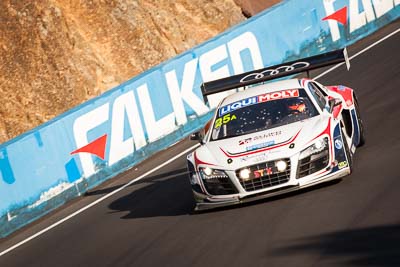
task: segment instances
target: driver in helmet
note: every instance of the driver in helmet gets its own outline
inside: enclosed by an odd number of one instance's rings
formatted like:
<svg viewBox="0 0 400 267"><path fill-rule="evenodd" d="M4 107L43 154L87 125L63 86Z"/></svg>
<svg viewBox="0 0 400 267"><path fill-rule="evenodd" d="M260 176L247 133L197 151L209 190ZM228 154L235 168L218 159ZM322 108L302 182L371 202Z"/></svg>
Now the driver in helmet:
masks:
<svg viewBox="0 0 400 267"><path fill-rule="evenodd" d="M304 100L300 98L296 98L291 101L288 106L290 113L294 114L298 114L305 113L307 110L306 104L305 104Z"/></svg>

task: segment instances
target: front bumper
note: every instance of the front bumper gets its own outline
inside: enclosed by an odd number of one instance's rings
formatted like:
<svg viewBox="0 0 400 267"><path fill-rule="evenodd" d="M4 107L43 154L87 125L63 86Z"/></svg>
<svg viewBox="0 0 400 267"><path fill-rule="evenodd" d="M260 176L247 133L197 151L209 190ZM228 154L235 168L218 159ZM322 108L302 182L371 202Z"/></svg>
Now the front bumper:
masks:
<svg viewBox="0 0 400 267"><path fill-rule="evenodd" d="M302 179L294 180L282 185L277 186L273 188L269 188L248 193L240 193L235 195L227 196L222 197L222 196L215 197L211 196L207 196L194 192L196 201L196 205L195 210L197 211L217 208L240 204L250 202L275 196L299 190L322 183L338 179L345 176L350 174L350 169L351 168L347 167L340 170L326 174L324 174L317 176L305 177Z"/></svg>

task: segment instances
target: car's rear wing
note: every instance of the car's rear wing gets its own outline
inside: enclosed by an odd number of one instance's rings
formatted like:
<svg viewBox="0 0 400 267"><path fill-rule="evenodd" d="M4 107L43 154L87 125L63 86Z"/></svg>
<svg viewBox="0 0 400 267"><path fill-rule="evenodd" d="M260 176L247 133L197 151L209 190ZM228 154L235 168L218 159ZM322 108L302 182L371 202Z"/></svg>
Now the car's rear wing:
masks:
<svg viewBox="0 0 400 267"><path fill-rule="evenodd" d="M350 63L348 57L346 48L338 50L289 62L252 71L204 83L201 86L202 93L205 100L207 95L215 94L221 92L236 88L239 88L254 84L271 80L286 76L303 72L308 72L311 70L343 62L345 62L348 70L350 67Z"/></svg>

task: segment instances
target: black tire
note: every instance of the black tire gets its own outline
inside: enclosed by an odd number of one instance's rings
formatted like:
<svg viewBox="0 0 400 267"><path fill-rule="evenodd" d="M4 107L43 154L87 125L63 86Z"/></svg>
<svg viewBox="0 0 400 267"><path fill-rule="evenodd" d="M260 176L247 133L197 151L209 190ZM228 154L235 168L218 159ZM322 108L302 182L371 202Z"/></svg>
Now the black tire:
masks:
<svg viewBox="0 0 400 267"><path fill-rule="evenodd" d="M343 132L343 129L341 129L341 134L343 142L343 144L345 151L346 156L348 164L350 170L350 174L352 173L353 169L353 156L351 152L350 151L350 147L348 145L347 140Z"/></svg>
<svg viewBox="0 0 400 267"><path fill-rule="evenodd" d="M359 133L360 137L359 144L358 143L357 147L360 147L364 145L365 143L365 131L362 119L361 118L360 111L357 99L355 96L355 109L358 122L359 126Z"/></svg>

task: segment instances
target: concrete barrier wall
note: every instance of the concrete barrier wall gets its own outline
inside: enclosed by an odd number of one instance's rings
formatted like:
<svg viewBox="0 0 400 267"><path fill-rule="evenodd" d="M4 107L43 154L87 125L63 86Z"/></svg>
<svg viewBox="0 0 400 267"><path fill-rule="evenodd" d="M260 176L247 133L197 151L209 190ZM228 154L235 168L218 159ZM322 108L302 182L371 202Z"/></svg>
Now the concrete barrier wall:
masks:
<svg viewBox="0 0 400 267"><path fill-rule="evenodd" d="M175 143L201 127L211 118L213 109L224 93L212 98L209 107L203 103L199 86L203 82L298 58L312 55L346 46L370 34L400 16L399 0L314 0L310 1L288 0L260 14L200 45L138 76L115 88L0 146L0 236L3 237L93 187L140 162L151 155ZM346 6L345 26L333 20L321 19Z"/></svg>

